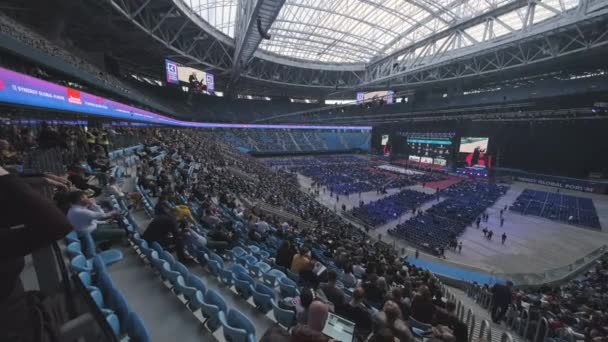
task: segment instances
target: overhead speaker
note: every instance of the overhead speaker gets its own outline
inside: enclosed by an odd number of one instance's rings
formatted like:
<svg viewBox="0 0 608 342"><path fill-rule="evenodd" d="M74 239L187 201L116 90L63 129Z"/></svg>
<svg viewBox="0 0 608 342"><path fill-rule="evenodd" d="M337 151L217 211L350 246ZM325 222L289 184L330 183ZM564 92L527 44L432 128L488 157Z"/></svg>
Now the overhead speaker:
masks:
<svg viewBox="0 0 608 342"><path fill-rule="evenodd" d="M257 21L257 25L258 31L260 35L263 39L269 40L271 39L271 35L270 35L265 32L264 31L262 27L262 23L260 18L258 16Z"/></svg>

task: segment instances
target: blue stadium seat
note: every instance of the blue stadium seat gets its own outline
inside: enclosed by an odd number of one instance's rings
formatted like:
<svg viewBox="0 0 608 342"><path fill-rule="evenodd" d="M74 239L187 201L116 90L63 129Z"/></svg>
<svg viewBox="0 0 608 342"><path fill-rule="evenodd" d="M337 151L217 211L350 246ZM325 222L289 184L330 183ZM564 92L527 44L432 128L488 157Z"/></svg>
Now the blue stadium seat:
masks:
<svg viewBox="0 0 608 342"><path fill-rule="evenodd" d="M119 337L121 330L121 329L118 317L114 314L111 314L106 316L106 320L108 324L112 330L115 336Z"/></svg>
<svg viewBox="0 0 608 342"><path fill-rule="evenodd" d="M274 317L279 324L285 328L288 329L295 325L296 319L295 311L283 309L279 307L273 298L271 302Z"/></svg>
<svg viewBox="0 0 608 342"><path fill-rule="evenodd" d="M242 248L238 246L235 247L231 249L233 250L228 250L226 253L226 254L229 259L230 260L235 261L242 256L247 254L247 252Z"/></svg>
<svg viewBox="0 0 608 342"><path fill-rule="evenodd" d="M212 332L218 329L220 325L219 316L219 312L227 312L227 306L223 297L216 292L212 290L208 290L206 294L203 298L203 302L201 304L201 313L207 320L206 322L207 326Z"/></svg>
<svg viewBox="0 0 608 342"><path fill-rule="evenodd" d="M89 291L100 290L95 286L93 284L91 274L88 272L79 272L78 275L80 280L87 290Z"/></svg>
<svg viewBox="0 0 608 342"><path fill-rule="evenodd" d="M219 313L219 318L223 327L223 334L227 341L234 342L256 342L255 333L255 328L249 319L244 315L236 310L230 309L226 316L223 311Z"/></svg>
<svg viewBox="0 0 608 342"><path fill-rule="evenodd" d="M283 277L278 280L280 288L280 293L282 298L291 297L295 297L299 295L299 290L298 292L297 284L292 280L286 277Z"/></svg>
<svg viewBox="0 0 608 342"><path fill-rule="evenodd" d="M121 292L114 288L111 288L107 290L104 289L104 293L106 294L108 304L111 309L115 312L119 319L121 325L121 329L125 329L127 327L129 316L130 310L126 300Z"/></svg>
<svg viewBox="0 0 608 342"><path fill-rule="evenodd" d="M89 272L93 271L93 267L91 262L86 259L84 255L78 255L71 259L70 263L70 267L72 271L77 273L82 272Z"/></svg>
<svg viewBox="0 0 608 342"><path fill-rule="evenodd" d="M261 277L264 273L268 272L271 268L271 266L264 262L261 261L257 263L249 266L249 274L254 277L257 278Z"/></svg>
<svg viewBox="0 0 608 342"><path fill-rule="evenodd" d="M252 295L254 303L259 311L266 313L272 308L272 300L274 300L274 290L266 285L260 284L256 284L252 291Z"/></svg>
<svg viewBox="0 0 608 342"><path fill-rule="evenodd" d="M127 333L130 338L130 341L139 342L150 342L151 340L149 333L142 319L134 312L130 312L128 319L128 324L126 330Z"/></svg>
<svg viewBox="0 0 608 342"><path fill-rule="evenodd" d="M273 269L263 274L262 276L264 284L268 285L269 286L274 287L276 286L279 279L284 278L287 276L282 272L276 269Z"/></svg>
<svg viewBox="0 0 608 342"><path fill-rule="evenodd" d="M235 289L240 296L246 300L251 296L253 288L255 285L255 280L246 273L238 273L234 274L233 273Z"/></svg>
<svg viewBox="0 0 608 342"><path fill-rule="evenodd" d="M204 297L207 290L207 287L199 277L191 273L186 279L186 284L191 287L193 287L200 291Z"/></svg>

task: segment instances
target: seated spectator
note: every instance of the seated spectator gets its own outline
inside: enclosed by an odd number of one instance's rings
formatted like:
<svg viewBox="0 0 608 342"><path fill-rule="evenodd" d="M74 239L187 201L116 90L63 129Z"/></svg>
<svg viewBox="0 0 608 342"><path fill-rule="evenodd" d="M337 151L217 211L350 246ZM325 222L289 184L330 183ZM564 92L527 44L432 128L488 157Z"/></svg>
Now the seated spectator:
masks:
<svg viewBox="0 0 608 342"><path fill-rule="evenodd" d="M414 338L408 326L405 321L403 321L401 312L397 303L388 300L384 305L382 311L379 311L373 318L373 331L376 332L386 328L390 329L400 342L413 342Z"/></svg>
<svg viewBox="0 0 608 342"><path fill-rule="evenodd" d="M113 211L106 213L100 206L96 204L94 200L87 197L85 193L81 191L74 191L69 194L69 199L71 206L67 213L67 217L78 235L86 233L90 233L95 241L112 240L118 240L126 237L126 231L120 227L115 223L100 223L99 221L108 220L120 216L119 212Z"/></svg>
<svg viewBox="0 0 608 342"><path fill-rule="evenodd" d="M108 185L108 192L113 195L120 199L128 200L130 204L135 210L139 210L143 209L143 204L142 197L141 193L137 192L133 192L125 193L123 192L118 184L116 177L110 177Z"/></svg>
<svg viewBox="0 0 608 342"><path fill-rule="evenodd" d="M319 301L313 301L310 305L307 314L307 324L300 324L293 328L291 335L291 342L326 342L330 340L330 338L324 335L322 332L328 317L329 307L325 304Z"/></svg>
<svg viewBox="0 0 608 342"><path fill-rule="evenodd" d="M294 248L289 240L283 240L283 241L277 252L275 259L276 265L281 266L287 269L291 268L292 261L296 253Z"/></svg>
<svg viewBox="0 0 608 342"><path fill-rule="evenodd" d="M411 316L416 320L423 323L431 325L435 311L435 307L432 300L432 296L429 288L425 285L421 285L418 290L418 293L414 297L411 304Z"/></svg>
<svg viewBox="0 0 608 342"><path fill-rule="evenodd" d="M211 210L208 208L204 210L204 215L201 219L201 221L207 224L211 227L215 227L222 222L220 218L213 214Z"/></svg>
<svg viewBox="0 0 608 342"><path fill-rule="evenodd" d="M365 299L368 304L376 308L380 308L384 302L387 290L386 282L384 278L371 275L368 281L364 282L363 286L366 295Z"/></svg>
<svg viewBox="0 0 608 342"><path fill-rule="evenodd" d="M81 190L93 190L93 197L98 197L102 193L102 189L96 186L92 185L88 183L88 179L86 178L84 168L77 165L73 165L68 172L68 180L77 188Z"/></svg>
<svg viewBox="0 0 608 342"><path fill-rule="evenodd" d="M353 268L352 264L348 263L344 268L344 273L342 277L342 281L345 287L348 288L353 288L357 286L357 282L358 282L357 278L354 276L353 272Z"/></svg>
<svg viewBox="0 0 608 342"><path fill-rule="evenodd" d="M336 286L337 278L337 273L332 270L327 273L328 282L320 285L320 288L323 292L325 296L334 306L335 310L339 310L339 308L343 307L345 300L343 291Z"/></svg>
<svg viewBox="0 0 608 342"><path fill-rule="evenodd" d="M406 320L409 318L409 313L410 309L408 301L403 297L403 290L405 289L398 287L394 287L396 288L393 288L390 294L387 298L387 300L390 300L398 304L403 316L403 319Z"/></svg>
<svg viewBox="0 0 608 342"><path fill-rule="evenodd" d="M311 258L311 253L308 248L302 247L298 254L294 255L290 268L293 273L299 274L304 271L312 271L313 267L314 267L314 263Z"/></svg>
<svg viewBox="0 0 608 342"><path fill-rule="evenodd" d="M355 334L360 337L367 337L371 331L372 325L372 316L370 311L363 302L365 295L364 289L360 287L353 291L353 295L351 301L341 309L337 310L337 314L343 315L347 319L355 323Z"/></svg>
<svg viewBox="0 0 608 342"><path fill-rule="evenodd" d="M450 300L446 305L445 309L437 308L435 312L435 316L433 322L433 326L441 325L450 328L453 336L457 342L468 342L468 333L466 324L459 320L456 314L456 304Z"/></svg>

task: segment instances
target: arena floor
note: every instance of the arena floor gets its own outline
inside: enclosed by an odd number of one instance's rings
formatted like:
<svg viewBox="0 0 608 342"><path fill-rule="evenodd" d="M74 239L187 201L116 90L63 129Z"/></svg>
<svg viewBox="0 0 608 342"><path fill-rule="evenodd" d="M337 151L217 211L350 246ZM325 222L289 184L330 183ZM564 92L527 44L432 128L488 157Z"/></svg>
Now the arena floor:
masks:
<svg viewBox="0 0 608 342"><path fill-rule="evenodd" d="M505 196L501 197L494 206L488 209L490 216L488 224L483 222L479 230L473 226L469 226L459 240L463 242L462 254L446 251L447 259L440 262L481 270L495 274L527 273L540 272L567 265L608 243L608 196L562 190L563 193L592 198L599 216L604 231L599 232L562 223L535 216L526 216L510 212L505 213L504 227L499 227L499 211L506 205L511 205L522 191L527 188L554 192L555 188L524 183L513 183ZM412 255L413 249L404 241L391 238L385 231L408 219L411 213L407 213L369 233L375 238L382 233L382 240L406 249ZM358 194L352 194L348 197L340 196L340 201L336 203L335 197L330 199L330 194L321 192L318 201L328 207L341 211L341 205L346 204L347 210L358 204L359 198ZM387 195L377 195L375 191L364 193L360 197L367 203L400 191L397 189L389 189ZM485 226L494 231L493 241L486 240L480 230ZM300 184L305 191L310 187L311 182L309 178L299 175ZM434 193L434 189L416 185L407 188L414 190ZM433 256L421 253L421 258L436 261L441 260ZM507 235L507 241L503 246L499 238L505 231ZM424 204L421 209L427 209L437 202L433 200Z"/></svg>

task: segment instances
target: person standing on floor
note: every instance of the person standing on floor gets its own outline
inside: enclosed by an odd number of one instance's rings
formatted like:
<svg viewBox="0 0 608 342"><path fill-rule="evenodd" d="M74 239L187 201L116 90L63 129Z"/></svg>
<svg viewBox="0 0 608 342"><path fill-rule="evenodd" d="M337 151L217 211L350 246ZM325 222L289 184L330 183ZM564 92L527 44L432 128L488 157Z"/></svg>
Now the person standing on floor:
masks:
<svg viewBox="0 0 608 342"><path fill-rule="evenodd" d="M507 281L505 285L501 284L495 284L492 288L493 299L492 310L491 315L493 322L499 324L502 319L506 313L508 306L512 303L512 299L513 295L512 292L513 284L511 281Z"/></svg>
<svg viewBox="0 0 608 342"><path fill-rule="evenodd" d="M504 245L507 238L507 236L505 232L503 232L502 237L502 244Z"/></svg>

